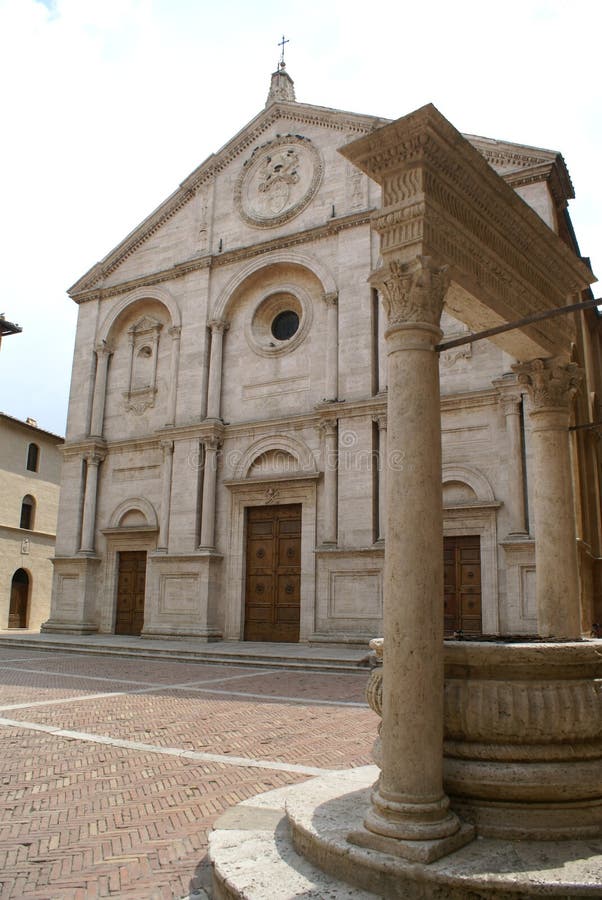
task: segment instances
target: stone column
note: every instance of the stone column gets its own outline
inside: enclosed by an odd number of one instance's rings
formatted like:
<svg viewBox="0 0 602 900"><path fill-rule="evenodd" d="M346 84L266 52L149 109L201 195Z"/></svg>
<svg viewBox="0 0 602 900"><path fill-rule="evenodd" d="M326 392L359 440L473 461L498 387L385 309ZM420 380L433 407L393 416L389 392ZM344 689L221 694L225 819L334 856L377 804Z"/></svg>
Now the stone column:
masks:
<svg viewBox="0 0 602 900"><path fill-rule="evenodd" d="M382 541L385 537L386 529L386 483L387 461L387 420L386 415L374 416L373 421L377 424L378 428L378 534L377 539Z"/></svg>
<svg viewBox="0 0 602 900"><path fill-rule="evenodd" d="M529 533L525 517L524 471L522 445L521 412L522 395L515 385L514 389L500 389L500 405L505 416L506 430L509 445L508 466L508 491L507 504L510 522L509 536L523 536Z"/></svg>
<svg viewBox="0 0 602 900"><path fill-rule="evenodd" d="M167 552L168 548L171 492L172 481L174 441L161 441L161 447L163 454L162 485L159 532L157 550Z"/></svg>
<svg viewBox="0 0 602 900"><path fill-rule="evenodd" d="M534 463L534 503L537 605L539 634L543 637L578 639L581 635L581 620L575 518L568 429L571 400L581 382L582 372L576 364L557 359L537 359L513 366L520 383L526 385L531 401L532 440Z"/></svg>
<svg viewBox="0 0 602 900"><path fill-rule="evenodd" d="M226 322L219 320L215 320L209 323L212 335L211 344L208 389L207 418L214 419L220 419L222 372L223 340L224 333L230 327Z"/></svg>
<svg viewBox="0 0 602 900"><path fill-rule="evenodd" d="M97 490L99 466L105 456L97 451L90 451L83 456L86 461L86 475L84 499L80 553L93 553L95 549L95 537Z"/></svg>
<svg viewBox="0 0 602 900"><path fill-rule="evenodd" d="M462 828L443 791L443 708L444 692L443 637L443 534L441 468L441 424L438 357L434 349L442 334L439 324L449 279L446 269L434 267L430 258L421 256L404 265L394 260L371 276L371 283L379 288L387 317L386 339L388 362L388 453L394 453L399 464L387 468L387 505L384 583L384 639L382 769L365 822L367 831L359 842L409 858L428 862L449 852L472 838L472 829Z"/></svg>
<svg viewBox="0 0 602 900"><path fill-rule="evenodd" d="M166 424L171 425L175 424L176 415L177 388L179 364L180 349L181 327L175 326L169 329L169 333L172 339L170 369L170 379L167 409L167 417Z"/></svg>
<svg viewBox="0 0 602 900"><path fill-rule="evenodd" d="M215 549L215 509L218 454L221 443L217 438L208 438L205 442L204 472L202 498L201 527L201 536L200 549Z"/></svg>
<svg viewBox="0 0 602 900"><path fill-rule="evenodd" d="M328 420L321 423L320 427L324 440L324 504L322 544L336 544L337 540L337 480L338 476L337 455L337 439L338 433L337 420Z"/></svg>
<svg viewBox="0 0 602 900"><path fill-rule="evenodd" d="M324 399L327 401L335 401L338 397L338 294L335 292L329 292L324 294L323 299L327 306L327 324L326 335L327 339L326 360L326 382L325 395Z"/></svg>
<svg viewBox="0 0 602 900"><path fill-rule="evenodd" d="M95 347L95 352L97 359L96 373L95 377L92 410L90 426L90 435L101 437L103 432L104 411L106 398L106 389L109 359L113 352L104 342Z"/></svg>

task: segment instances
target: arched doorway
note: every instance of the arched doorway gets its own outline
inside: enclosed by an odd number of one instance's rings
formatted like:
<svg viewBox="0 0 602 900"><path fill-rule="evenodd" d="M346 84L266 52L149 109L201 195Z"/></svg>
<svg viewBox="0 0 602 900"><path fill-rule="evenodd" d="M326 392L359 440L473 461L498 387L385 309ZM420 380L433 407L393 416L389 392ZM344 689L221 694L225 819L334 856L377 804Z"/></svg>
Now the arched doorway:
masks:
<svg viewBox="0 0 602 900"><path fill-rule="evenodd" d="M27 628L27 621L29 604L30 582L29 576L25 570L21 568L14 573L11 584L11 591L8 624L8 628Z"/></svg>

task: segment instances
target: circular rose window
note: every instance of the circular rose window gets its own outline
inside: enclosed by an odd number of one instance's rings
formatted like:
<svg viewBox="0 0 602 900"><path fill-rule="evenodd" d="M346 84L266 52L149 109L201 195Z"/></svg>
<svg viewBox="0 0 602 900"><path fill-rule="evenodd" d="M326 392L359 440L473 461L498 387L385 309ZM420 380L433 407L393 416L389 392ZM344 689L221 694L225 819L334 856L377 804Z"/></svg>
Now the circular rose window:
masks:
<svg viewBox="0 0 602 900"><path fill-rule="evenodd" d="M312 311L311 301L301 290L294 288L295 292L285 289L273 293L262 299L252 312L246 326L246 334L251 347L260 355L268 356L279 355L292 351L300 344L308 332L311 323Z"/></svg>

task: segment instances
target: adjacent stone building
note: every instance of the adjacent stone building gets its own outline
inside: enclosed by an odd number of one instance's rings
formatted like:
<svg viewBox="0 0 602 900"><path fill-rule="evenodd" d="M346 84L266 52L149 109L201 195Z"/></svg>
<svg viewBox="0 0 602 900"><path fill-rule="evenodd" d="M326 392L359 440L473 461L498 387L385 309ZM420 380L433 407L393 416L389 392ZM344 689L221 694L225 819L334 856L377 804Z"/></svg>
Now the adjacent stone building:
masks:
<svg viewBox="0 0 602 900"><path fill-rule="evenodd" d="M383 124L384 120L296 102L291 78L282 66L273 76L266 106L241 132L194 171L158 209L69 290L79 311L66 442L51 615L44 630L192 636L200 640L363 641L381 632L386 472L405 463L387 450L385 321L377 280L367 280L379 265L379 247L369 222L381 203L380 188L337 151ZM537 630L530 401L512 368L519 358L486 339L440 351L447 633L530 634ZM573 189L560 153L469 135L472 146L574 252L578 252L566 209ZM593 429L573 432L573 463L584 631L600 616L600 452ZM580 426L600 420L601 359L599 317L591 311L579 315L576 352L587 365L587 387L577 405ZM450 289L443 318L444 341L469 334L454 315L455 295ZM418 186L399 184L397 193L415 193ZM478 330L479 312L476 300L472 328Z"/></svg>
<svg viewBox="0 0 602 900"><path fill-rule="evenodd" d="M0 412L0 566L0 629L26 628L38 629L49 615L52 580L52 569L60 491L61 447L63 438L39 428L32 418L24 422Z"/></svg>

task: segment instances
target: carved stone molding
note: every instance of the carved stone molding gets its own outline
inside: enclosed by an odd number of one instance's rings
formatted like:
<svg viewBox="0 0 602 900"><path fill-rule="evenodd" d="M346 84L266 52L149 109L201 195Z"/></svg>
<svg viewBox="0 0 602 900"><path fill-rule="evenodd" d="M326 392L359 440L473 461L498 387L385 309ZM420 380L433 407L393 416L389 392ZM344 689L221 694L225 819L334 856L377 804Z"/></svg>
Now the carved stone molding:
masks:
<svg viewBox="0 0 602 900"><path fill-rule="evenodd" d="M536 359L526 363L522 363L512 366L513 371L517 373L519 383L524 385L527 389L535 411L554 408L563 410L567 409L582 380L583 371L576 363L567 363L562 360L554 359Z"/></svg>
<svg viewBox="0 0 602 900"><path fill-rule="evenodd" d="M382 414L380 415L373 415L372 420L378 427L379 431L387 431L387 414Z"/></svg>
<svg viewBox="0 0 602 900"><path fill-rule="evenodd" d="M335 306L338 304L338 292L334 291L330 292L326 292L323 296L323 300L328 307Z"/></svg>
<svg viewBox="0 0 602 900"><path fill-rule="evenodd" d="M164 458L169 456L169 455L173 454L174 450L174 442L170 440L161 440L160 443L160 447L163 453Z"/></svg>
<svg viewBox="0 0 602 900"><path fill-rule="evenodd" d="M370 276L369 282L380 291L388 321L388 327L410 323L423 323L438 326L442 313L445 294L449 285L449 275L446 267L435 267L429 257L420 256L410 263L400 263L394 260Z"/></svg>
<svg viewBox="0 0 602 900"><path fill-rule="evenodd" d="M280 491L275 488L271 487L265 490L265 494L264 501L266 505L275 502L279 499L280 495Z"/></svg>
<svg viewBox="0 0 602 900"><path fill-rule="evenodd" d="M172 338L174 340L180 340L182 330L181 326L172 326L168 328L168 333Z"/></svg>

